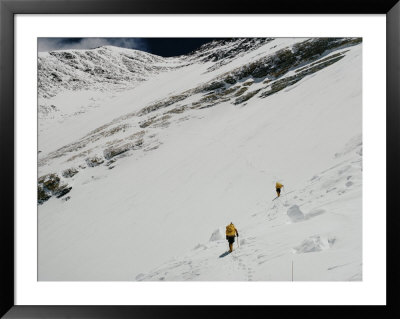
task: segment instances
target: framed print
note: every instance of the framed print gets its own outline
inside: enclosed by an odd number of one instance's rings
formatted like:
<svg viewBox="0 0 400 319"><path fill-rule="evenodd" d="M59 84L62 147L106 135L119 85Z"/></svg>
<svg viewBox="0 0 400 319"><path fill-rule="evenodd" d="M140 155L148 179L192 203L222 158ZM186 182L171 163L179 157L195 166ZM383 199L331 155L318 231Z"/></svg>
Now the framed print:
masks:
<svg viewBox="0 0 400 319"><path fill-rule="evenodd" d="M353 317L357 314L393 317L399 312L395 301L397 222L395 206L399 91L399 5L395 0L379 3L354 1L345 5L332 1L321 3L251 4L196 3L144 1L92 1L1 1L1 126L3 194L2 232L3 245L1 314L8 318L31 317L179 317L264 312L269 315Z"/></svg>

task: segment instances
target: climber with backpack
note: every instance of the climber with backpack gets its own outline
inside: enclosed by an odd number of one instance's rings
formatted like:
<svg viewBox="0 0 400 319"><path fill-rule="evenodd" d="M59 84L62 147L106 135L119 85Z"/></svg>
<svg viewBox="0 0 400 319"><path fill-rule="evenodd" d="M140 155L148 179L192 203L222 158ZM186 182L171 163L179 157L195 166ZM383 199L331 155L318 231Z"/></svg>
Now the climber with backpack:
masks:
<svg viewBox="0 0 400 319"><path fill-rule="evenodd" d="M228 240L229 246L229 252L232 252L233 250L233 244L235 241L235 236L236 234L238 238L239 236L238 232L237 230L232 222L227 226L226 227L226 239Z"/></svg>
<svg viewBox="0 0 400 319"><path fill-rule="evenodd" d="M281 196L280 195L281 189L282 188L285 186L281 184L282 183L276 182L276 187L277 197Z"/></svg>

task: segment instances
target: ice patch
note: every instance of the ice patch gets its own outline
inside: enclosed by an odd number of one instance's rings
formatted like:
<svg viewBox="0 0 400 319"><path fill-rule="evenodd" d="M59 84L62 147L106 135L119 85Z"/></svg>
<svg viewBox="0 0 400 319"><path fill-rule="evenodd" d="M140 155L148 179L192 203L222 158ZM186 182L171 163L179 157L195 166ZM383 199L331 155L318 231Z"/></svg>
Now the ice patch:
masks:
<svg viewBox="0 0 400 319"><path fill-rule="evenodd" d="M294 222L298 222L304 220L304 215L302 211L300 209L298 205L293 205L288 209L287 214L293 223Z"/></svg>

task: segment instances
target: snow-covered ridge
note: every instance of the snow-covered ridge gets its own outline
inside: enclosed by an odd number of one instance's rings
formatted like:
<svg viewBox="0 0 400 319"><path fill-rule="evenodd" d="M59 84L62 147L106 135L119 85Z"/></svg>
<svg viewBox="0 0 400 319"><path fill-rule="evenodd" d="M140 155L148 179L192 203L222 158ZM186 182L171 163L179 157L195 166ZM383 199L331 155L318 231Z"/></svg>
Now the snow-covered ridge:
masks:
<svg viewBox="0 0 400 319"><path fill-rule="evenodd" d="M197 50L191 53L185 58L190 61L217 62L208 68L208 72L215 70L231 62L239 57L244 56L250 52L255 50L269 42L275 40L272 38L232 38L226 39L217 40L204 44Z"/></svg>
<svg viewBox="0 0 400 319"><path fill-rule="evenodd" d="M64 89L71 90L91 89L95 88L99 90L118 90L132 88L139 82L144 81L153 75L168 71L175 68L182 66L182 64L178 59L172 58L165 58L141 51L110 46L103 46L95 49L85 50L64 50L38 53L38 84L39 96L44 98L51 97L55 95Z"/></svg>

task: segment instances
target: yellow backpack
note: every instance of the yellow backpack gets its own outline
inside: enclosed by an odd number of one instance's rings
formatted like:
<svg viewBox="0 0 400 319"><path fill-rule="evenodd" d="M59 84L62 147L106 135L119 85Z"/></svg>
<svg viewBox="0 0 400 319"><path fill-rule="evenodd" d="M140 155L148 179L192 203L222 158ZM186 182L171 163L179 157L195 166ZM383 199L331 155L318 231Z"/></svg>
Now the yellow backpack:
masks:
<svg viewBox="0 0 400 319"><path fill-rule="evenodd" d="M235 226L233 224L229 224L231 225L226 226L226 236L235 236Z"/></svg>

